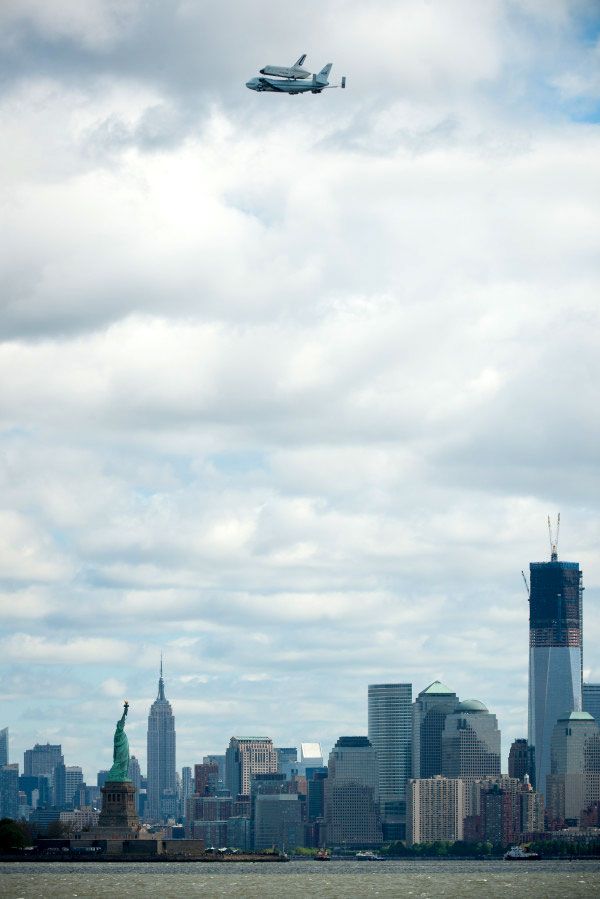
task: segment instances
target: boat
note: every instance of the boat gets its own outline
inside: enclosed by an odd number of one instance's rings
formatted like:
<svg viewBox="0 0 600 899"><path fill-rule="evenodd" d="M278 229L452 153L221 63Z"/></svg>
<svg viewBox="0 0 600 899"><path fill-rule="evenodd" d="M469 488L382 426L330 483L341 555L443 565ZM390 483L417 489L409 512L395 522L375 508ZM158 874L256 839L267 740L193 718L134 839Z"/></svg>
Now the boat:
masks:
<svg viewBox="0 0 600 899"><path fill-rule="evenodd" d="M541 859L541 855L538 853L530 851L527 845L518 845L510 848L504 855L504 860L513 861L532 861Z"/></svg>
<svg viewBox="0 0 600 899"><path fill-rule="evenodd" d="M384 857L376 854L376 853L370 850L362 850L357 852L355 856L357 860L366 861L383 861Z"/></svg>
<svg viewBox="0 0 600 899"><path fill-rule="evenodd" d="M317 853L314 860L323 861L327 861L331 860L331 855L328 849L322 847Z"/></svg>

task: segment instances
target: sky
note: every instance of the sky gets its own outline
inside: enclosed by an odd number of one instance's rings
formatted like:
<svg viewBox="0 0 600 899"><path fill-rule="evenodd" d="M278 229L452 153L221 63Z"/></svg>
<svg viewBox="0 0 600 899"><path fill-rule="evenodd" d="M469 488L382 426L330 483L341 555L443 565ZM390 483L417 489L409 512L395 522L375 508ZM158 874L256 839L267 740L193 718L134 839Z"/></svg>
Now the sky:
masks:
<svg viewBox="0 0 600 899"><path fill-rule="evenodd" d="M560 558L581 562L585 582L584 677L600 682L600 428L598 387L600 371L600 7L592 0L306 0L301 4L232 0L4 0L0 6L0 676L0 727L9 726L12 762L36 742L62 742L66 764L82 764L88 782L111 763L113 727L127 696L130 747L145 768L145 721L156 692L160 653L176 720L178 767L224 749L233 734L265 733L279 746L319 740L327 751L340 735L367 733L367 684L410 681L415 695L436 678L499 715L504 754L527 727L528 604L520 569L549 557L546 517L561 512ZM332 81L347 75L347 89L295 97L248 92L244 83L266 64L289 65L304 52L313 71L333 61Z"/></svg>

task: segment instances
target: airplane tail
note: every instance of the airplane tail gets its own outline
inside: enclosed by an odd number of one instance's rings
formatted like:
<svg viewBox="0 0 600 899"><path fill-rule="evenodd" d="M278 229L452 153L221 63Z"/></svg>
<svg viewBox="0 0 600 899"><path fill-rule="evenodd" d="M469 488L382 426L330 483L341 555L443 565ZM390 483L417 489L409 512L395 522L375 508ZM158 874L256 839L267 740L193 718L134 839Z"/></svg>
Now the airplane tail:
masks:
<svg viewBox="0 0 600 899"><path fill-rule="evenodd" d="M327 84L328 80L328 77L332 67L332 63L328 63L321 70L316 77L316 81L321 84Z"/></svg>
<svg viewBox="0 0 600 899"><path fill-rule="evenodd" d="M295 62L293 67L301 67L303 66L306 59L306 54L304 54Z"/></svg>

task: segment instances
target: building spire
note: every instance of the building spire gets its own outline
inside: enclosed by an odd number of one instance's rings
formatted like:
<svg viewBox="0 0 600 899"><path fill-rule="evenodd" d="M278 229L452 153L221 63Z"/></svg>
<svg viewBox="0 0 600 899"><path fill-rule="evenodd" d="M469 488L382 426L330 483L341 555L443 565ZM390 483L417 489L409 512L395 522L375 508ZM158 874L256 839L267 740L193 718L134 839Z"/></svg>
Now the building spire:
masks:
<svg viewBox="0 0 600 899"><path fill-rule="evenodd" d="M161 700L165 699L164 687L163 672L163 657L161 651L160 660L160 673L158 685L158 694L157 698Z"/></svg>

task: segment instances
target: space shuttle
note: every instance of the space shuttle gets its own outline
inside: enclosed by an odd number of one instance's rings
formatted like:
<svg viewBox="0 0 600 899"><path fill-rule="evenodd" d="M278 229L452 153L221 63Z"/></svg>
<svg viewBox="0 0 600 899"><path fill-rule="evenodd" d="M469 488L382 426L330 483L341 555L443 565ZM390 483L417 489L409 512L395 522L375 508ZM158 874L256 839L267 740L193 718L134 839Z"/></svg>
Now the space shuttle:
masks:
<svg viewBox="0 0 600 899"><path fill-rule="evenodd" d="M264 75L279 77L295 80L296 79L304 79L310 76L310 72L302 68L306 58L306 54L303 54L292 66L288 67L274 66L268 65L261 69L260 73Z"/></svg>

